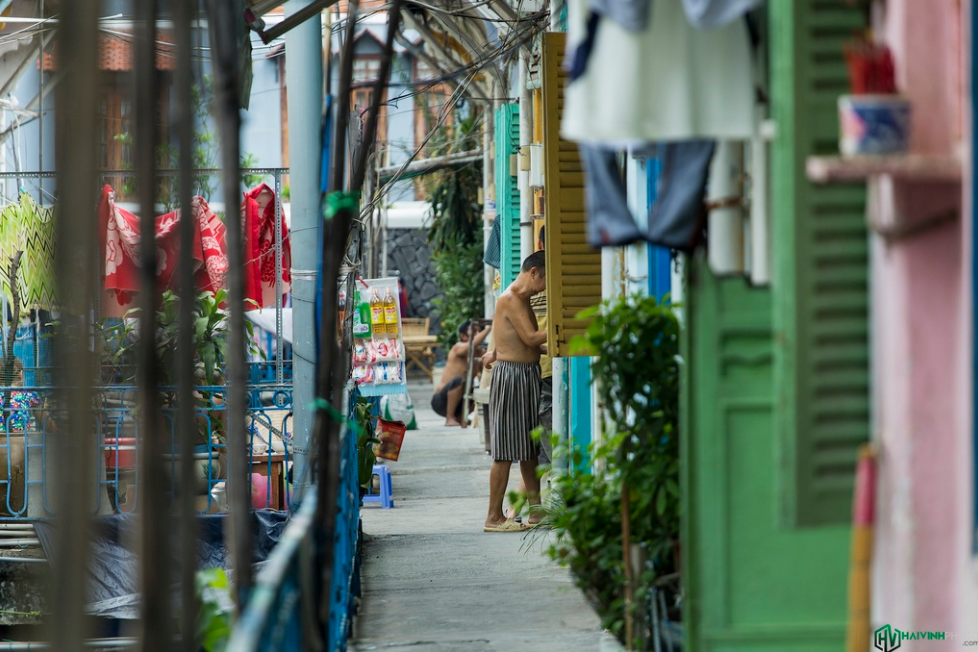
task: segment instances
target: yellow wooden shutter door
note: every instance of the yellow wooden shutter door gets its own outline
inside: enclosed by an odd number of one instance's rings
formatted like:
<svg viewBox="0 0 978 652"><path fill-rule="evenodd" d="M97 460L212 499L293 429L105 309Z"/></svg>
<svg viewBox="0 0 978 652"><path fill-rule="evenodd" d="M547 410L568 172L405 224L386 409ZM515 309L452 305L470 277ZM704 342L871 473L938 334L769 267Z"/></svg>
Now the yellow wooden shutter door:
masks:
<svg viewBox="0 0 978 652"><path fill-rule="evenodd" d="M581 310L598 304L601 300L601 253L587 244L585 229L584 176L577 145L559 137L560 125L567 75L562 66L566 37L565 33L544 33L543 38L543 56L542 67L544 116L545 198L548 351L552 357L571 357L570 342L573 337L584 333L590 321L576 318Z"/></svg>

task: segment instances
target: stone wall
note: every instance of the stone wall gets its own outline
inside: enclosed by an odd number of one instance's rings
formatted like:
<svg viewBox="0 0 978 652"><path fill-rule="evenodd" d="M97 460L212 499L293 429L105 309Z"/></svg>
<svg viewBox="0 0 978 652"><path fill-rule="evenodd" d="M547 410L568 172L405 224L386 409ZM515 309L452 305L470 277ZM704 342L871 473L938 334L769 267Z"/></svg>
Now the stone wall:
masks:
<svg viewBox="0 0 978 652"><path fill-rule="evenodd" d="M389 276L399 275L405 285L408 298L407 316L412 317L431 317L431 333L437 333L441 330L432 300L442 295L436 283L435 265L431 258L431 252L428 246L426 230L393 229L388 231L387 268Z"/></svg>

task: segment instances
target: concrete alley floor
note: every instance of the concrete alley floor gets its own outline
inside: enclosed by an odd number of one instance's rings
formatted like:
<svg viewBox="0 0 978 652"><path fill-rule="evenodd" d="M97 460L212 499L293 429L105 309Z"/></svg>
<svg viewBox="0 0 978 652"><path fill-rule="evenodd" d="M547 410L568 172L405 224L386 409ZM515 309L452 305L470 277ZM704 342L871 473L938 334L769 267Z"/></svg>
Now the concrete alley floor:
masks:
<svg viewBox="0 0 978 652"><path fill-rule="evenodd" d="M355 627L357 638L351 647L354 651L425 652L570 652L599 650L600 622L566 572L543 555L548 534L489 534L481 532L487 509L488 479L491 460L480 443L477 429L445 428L444 421L430 410L431 384L412 384L409 389L417 411L419 430L407 432L398 462L387 464L392 472L395 508L383 510L378 504L367 504L362 510L364 537L363 602ZM515 490L519 481L518 468L514 468L510 486Z"/></svg>

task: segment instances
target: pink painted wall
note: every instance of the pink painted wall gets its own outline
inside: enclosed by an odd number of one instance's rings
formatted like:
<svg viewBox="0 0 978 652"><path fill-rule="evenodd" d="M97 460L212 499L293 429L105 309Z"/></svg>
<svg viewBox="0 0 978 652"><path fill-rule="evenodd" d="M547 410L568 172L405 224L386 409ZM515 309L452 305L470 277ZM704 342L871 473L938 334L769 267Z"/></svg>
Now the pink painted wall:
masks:
<svg viewBox="0 0 978 652"><path fill-rule="evenodd" d="M970 415L970 252L966 247L966 219L958 219L890 244L873 235L873 329L875 436L879 444L879 492L873 576L873 626L888 623L900 629L965 631L976 629L972 611L961 608L962 604L974 605L977 583L962 574L971 564L970 540L973 481ZM947 156L961 150L965 130L964 111L963 26L960 0L888 0L881 34L894 50L900 89L913 101L913 149L917 153ZM873 211L885 221L919 222L963 205L962 184L931 184L883 179L872 183ZM915 650L946 649L946 642L906 644L900 649Z"/></svg>

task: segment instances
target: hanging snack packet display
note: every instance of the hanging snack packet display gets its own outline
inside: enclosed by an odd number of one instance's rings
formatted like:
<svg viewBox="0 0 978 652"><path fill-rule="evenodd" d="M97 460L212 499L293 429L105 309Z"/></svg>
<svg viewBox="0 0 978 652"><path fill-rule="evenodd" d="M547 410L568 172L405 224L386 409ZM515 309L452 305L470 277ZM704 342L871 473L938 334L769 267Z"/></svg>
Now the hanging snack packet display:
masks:
<svg viewBox="0 0 978 652"><path fill-rule="evenodd" d="M380 442L373 445L373 451L376 457L397 462L407 427L402 421L389 421L384 419L378 418L375 430L375 436Z"/></svg>
<svg viewBox="0 0 978 652"><path fill-rule="evenodd" d="M359 386L361 396L380 396L406 393L405 357L400 320L399 296L396 278L358 280L356 294L352 301L347 302L348 309L353 311L353 333L356 339L353 348L353 379Z"/></svg>

